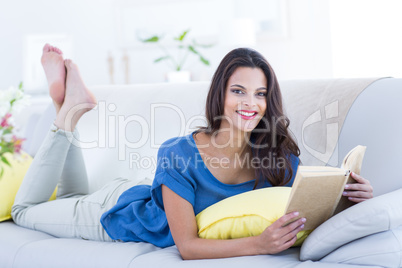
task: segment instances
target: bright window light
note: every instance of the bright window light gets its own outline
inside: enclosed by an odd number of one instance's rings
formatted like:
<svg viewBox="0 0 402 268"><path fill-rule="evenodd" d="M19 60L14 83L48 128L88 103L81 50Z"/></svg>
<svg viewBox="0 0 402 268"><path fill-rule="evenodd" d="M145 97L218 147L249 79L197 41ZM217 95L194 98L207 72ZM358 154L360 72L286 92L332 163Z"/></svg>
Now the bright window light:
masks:
<svg viewBox="0 0 402 268"><path fill-rule="evenodd" d="M402 77L402 18L401 14L402 6L402 1L398 0L330 0L331 24L331 33L333 57L333 67L334 77L372 77L383 76Z"/></svg>

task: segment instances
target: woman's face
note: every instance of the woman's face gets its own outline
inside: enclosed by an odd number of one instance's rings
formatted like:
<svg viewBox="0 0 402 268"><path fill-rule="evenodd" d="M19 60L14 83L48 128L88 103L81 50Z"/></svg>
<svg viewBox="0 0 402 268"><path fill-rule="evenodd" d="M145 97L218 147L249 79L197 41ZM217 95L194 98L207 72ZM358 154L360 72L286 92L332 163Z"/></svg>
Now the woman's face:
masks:
<svg viewBox="0 0 402 268"><path fill-rule="evenodd" d="M224 108L224 120L225 124L230 124L224 128L232 126L234 130L240 130L244 132L251 132L256 127L263 116L264 116L266 109L267 80L263 72L260 68L238 67L229 79L226 88L226 94Z"/></svg>

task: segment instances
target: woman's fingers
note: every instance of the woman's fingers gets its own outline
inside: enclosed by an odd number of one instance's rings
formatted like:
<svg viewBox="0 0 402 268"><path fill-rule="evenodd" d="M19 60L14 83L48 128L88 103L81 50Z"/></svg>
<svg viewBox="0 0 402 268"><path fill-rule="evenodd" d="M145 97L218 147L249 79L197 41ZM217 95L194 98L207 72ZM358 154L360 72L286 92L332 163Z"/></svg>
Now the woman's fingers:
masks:
<svg viewBox="0 0 402 268"><path fill-rule="evenodd" d="M286 214L274 222L271 226L276 229L282 228L284 224L285 224L292 221L293 219L298 217L299 215L299 213L297 212L294 212Z"/></svg>
<svg viewBox="0 0 402 268"><path fill-rule="evenodd" d="M368 191L372 190L372 189L371 185L356 183L352 183L354 184L349 184L345 185L345 190L364 191Z"/></svg>
<svg viewBox="0 0 402 268"><path fill-rule="evenodd" d="M297 221L283 228L287 228L287 230L286 234L282 238L285 243L285 244L290 241L294 239L293 238L295 239L293 243L289 246L293 245L297 238L297 233L298 233L303 230L304 226L305 221L306 223L306 218L302 218Z"/></svg>
<svg viewBox="0 0 402 268"><path fill-rule="evenodd" d="M285 231L286 233L290 233L295 230L306 222L306 219L305 218L301 218L296 221L295 221L288 225L281 227L286 230Z"/></svg>
<svg viewBox="0 0 402 268"><path fill-rule="evenodd" d="M304 223L306 222L306 218L301 218L285 226L281 226L281 235L280 239L282 244L284 248L288 248L293 245L296 240L296 236L298 232L302 231L304 227ZM293 239L295 241L289 245L288 245Z"/></svg>
<svg viewBox="0 0 402 268"><path fill-rule="evenodd" d="M304 228L304 224L306 221L305 217L295 220L300 214L296 212L292 212L294 213L289 213L283 216L276 221L268 227L270 235L273 240L277 241L278 245L282 246L291 240L296 236L296 234Z"/></svg>
<svg viewBox="0 0 402 268"><path fill-rule="evenodd" d="M353 202L358 203L359 203L364 201L368 199L366 198L359 198L349 197L347 198Z"/></svg>
<svg viewBox="0 0 402 268"><path fill-rule="evenodd" d="M351 175L357 182L358 183L349 184L345 185L345 190L343 194L343 195L348 197L349 199L350 200L357 203L369 199L373 197L373 188L368 180L361 176L353 172L352 171Z"/></svg>
<svg viewBox="0 0 402 268"><path fill-rule="evenodd" d="M345 196L350 197L349 199L354 198L369 199L373 197L373 194L371 192L359 191L346 191L342 194Z"/></svg>
<svg viewBox="0 0 402 268"><path fill-rule="evenodd" d="M349 184L345 185L345 189L356 190L361 190L360 187L367 188L371 189L372 192L372 187L369 181L363 177L353 172L351 172L351 174L352 178L356 180L357 183Z"/></svg>
<svg viewBox="0 0 402 268"><path fill-rule="evenodd" d="M352 178L356 180L358 182L364 184L370 184L370 182L366 179L360 175L355 173L356 172L351 172L351 174Z"/></svg>
<svg viewBox="0 0 402 268"><path fill-rule="evenodd" d="M297 239L297 236L294 236L294 237L285 243L284 243L282 247L282 251L287 249L291 247L293 245L294 245Z"/></svg>

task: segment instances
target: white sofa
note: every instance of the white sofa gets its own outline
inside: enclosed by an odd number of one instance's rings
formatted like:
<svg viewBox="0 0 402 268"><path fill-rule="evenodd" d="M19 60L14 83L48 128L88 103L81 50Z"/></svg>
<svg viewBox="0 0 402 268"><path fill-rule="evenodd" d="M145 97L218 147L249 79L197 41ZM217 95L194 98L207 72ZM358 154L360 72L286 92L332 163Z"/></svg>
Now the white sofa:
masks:
<svg viewBox="0 0 402 268"><path fill-rule="evenodd" d="M152 179L158 147L161 143L171 137L185 135L198 126L206 124L203 118L206 95L210 84L206 82L193 82L181 84L158 84L119 86L105 86L92 88L99 101L97 108L83 117L78 127L89 179L91 193L118 176L138 180L147 177ZM276 255L255 256L210 260L182 261L176 246L162 249L146 243L112 243L56 238L44 233L22 228L9 221L0 223L0 267L10 268L35 267L97 267L246 267L402 267L402 219L401 227L392 225L392 239L381 235L388 232L353 238L338 249L334 248L325 257L314 260L300 261L300 248L292 248ZM361 174L372 182L375 197L402 188L402 176L399 170L402 148L402 126L401 122L402 108L402 79L387 78L376 81L363 90L353 103L339 132L330 159L320 160L322 165L328 162L339 166L343 157L350 149L359 144L366 145L367 150ZM309 93L295 90L300 85L302 89L311 86L326 88L340 81L344 84L355 83L358 79L299 80L281 82L286 109L291 120L299 116L290 107L297 105L298 95ZM54 117L54 109L50 106L41 116L32 114L30 121L26 126L27 139L24 149L33 156ZM292 128L297 124L291 122L291 127L302 150L301 161L306 164L315 164L314 158L305 147L309 145L308 138L300 130ZM320 126L309 129L319 136L325 136L328 129ZM324 99L317 98L314 103L323 109L327 104ZM342 215L338 214L327 222L336 223L342 219ZM384 251L392 244L393 250ZM315 230L308 239L314 235Z"/></svg>

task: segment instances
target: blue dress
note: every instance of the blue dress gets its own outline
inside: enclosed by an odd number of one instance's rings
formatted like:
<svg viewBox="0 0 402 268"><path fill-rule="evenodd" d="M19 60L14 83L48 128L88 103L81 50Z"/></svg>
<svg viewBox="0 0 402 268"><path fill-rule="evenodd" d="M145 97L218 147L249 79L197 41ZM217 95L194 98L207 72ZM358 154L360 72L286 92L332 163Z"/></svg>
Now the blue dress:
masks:
<svg viewBox="0 0 402 268"><path fill-rule="evenodd" d="M237 184L225 184L216 179L207 168L201 157L193 137L194 132L186 136L173 138L163 143L159 149L158 154L157 167L152 186L146 185L137 185L125 191L119 198L115 206L101 216L101 223L108 234L113 240L144 242L148 242L160 247L166 247L174 245L164 209L162 197L162 183L193 205L195 216L207 207L228 197L252 190L254 186L255 180ZM291 186L293 182L300 159L292 154L291 159L294 172L291 180L286 186ZM258 188L273 186L265 180L260 180Z"/></svg>

